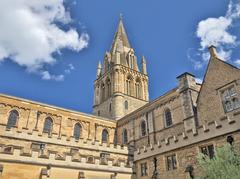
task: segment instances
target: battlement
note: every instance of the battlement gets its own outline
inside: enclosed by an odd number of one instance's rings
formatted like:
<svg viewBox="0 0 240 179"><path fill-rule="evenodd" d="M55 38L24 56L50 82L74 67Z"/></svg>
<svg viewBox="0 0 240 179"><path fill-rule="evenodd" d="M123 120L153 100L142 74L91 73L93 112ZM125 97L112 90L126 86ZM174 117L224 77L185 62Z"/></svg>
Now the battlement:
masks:
<svg viewBox="0 0 240 179"><path fill-rule="evenodd" d="M2 145L0 148L0 153L1 161L7 162L11 161L29 164L44 165L56 166L60 167L71 168L86 169L90 169L102 171L107 171L125 173L132 173L132 163L122 159L115 160L111 158L105 160L101 160L101 158L96 158L96 156L93 160L89 161L87 156L76 153L72 154L70 153L58 154L57 151L51 151L45 150L41 151L37 151L25 148L15 145L9 146L11 145Z"/></svg>
<svg viewBox="0 0 240 179"><path fill-rule="evenodd" d="M194 130L190 130L186 132L183 131L183 132L177 135L171 136L160 141L159 141L155 144L151 144L148 146L144 146L140 148L137 149L134 153L134 161L136 161L156 155L183 147L197 143L201 142L202 141L216 137L233 132L239 130L240 122L240 111L238 111L233 114L233 116L234 117L224 116L217 120L209 122L207 125L202 125L198 127L198 128Z"/></svg>
<svg viewBox="0 0 240 179"><path fill-rule="evenodd" d="M19 132L17 128L12 128L8 131L4 125L0 125L0 134L3 138L7 138L6 142L0 144L0 155L1 161L10 162L16 162L29 164L59 166L69 168L90 169L102 171L118 172L123 173L132 173L132 161L129 161L128 156L128 148L124 146L102 143L96 140L86 140L82 139L76 140L72 137L68 138L65 136L59 136L55 134L49 135L45 133L41 135L36 131L29 132L27 129L23 129ZM56 148L50 147L43 148L39 147L37 148L32 146L33 144L56 145ZM99 155L102 153L109 154L109 157L104 158ZM87 153L83 151L91 151L91 153ZM17 142L11 142L11 138L14 141L19 141ZM64 148L64 152L59 149ZM29 143L26 146L26 142ZM119 155L117 157L114 155ZM114 156L111 156L112 153Z"/></svg>

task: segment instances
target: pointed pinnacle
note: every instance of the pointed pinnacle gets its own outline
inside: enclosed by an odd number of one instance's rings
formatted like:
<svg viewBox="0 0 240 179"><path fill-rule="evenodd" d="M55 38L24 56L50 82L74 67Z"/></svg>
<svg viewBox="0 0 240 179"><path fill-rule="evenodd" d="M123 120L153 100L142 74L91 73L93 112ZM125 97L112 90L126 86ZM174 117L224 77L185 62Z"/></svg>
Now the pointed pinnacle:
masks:
<svg viewBox="0 0 240 179"><path fill-rule="evenodd" d="M100 70L102 68L101 63L99 60L98 67Z"/></svg>
<svg viewBox="0 0 240 179"><path fill-rule="evenodd" d="M146 60L143 54L142 59L142 63L146 63Z"/></svg>

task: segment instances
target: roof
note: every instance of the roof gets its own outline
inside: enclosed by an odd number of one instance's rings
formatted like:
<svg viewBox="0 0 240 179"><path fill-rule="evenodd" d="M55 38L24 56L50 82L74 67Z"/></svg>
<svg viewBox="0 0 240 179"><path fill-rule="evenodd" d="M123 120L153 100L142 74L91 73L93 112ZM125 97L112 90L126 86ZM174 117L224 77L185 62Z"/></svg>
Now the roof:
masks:
<svg viewBox="0 0 240 179"><path fill-rule="evenodd" d="M59 107L52 105L50 105L34 101L21 98L0 93L0 97L9 98L15 100L21 101L25 103L25 104L27 103L37 105L39 105L43 107L51 109L52 108L54 110L62 110L62 111L71 113L77 115L86 116L84 117L94 118L98 120L102 120L112 122L117 122L113 119L111 119L102 117L89 114L80 112L78 111L68 109Z"/></svg>

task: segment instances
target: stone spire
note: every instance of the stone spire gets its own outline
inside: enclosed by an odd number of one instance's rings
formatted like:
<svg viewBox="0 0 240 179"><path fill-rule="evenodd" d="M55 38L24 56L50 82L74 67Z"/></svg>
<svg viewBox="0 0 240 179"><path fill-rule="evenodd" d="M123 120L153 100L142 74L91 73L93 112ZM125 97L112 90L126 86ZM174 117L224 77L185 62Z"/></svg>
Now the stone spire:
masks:
<svg viewBox="0 0 240 179"><path fill-rule="evenodd" d="M143 74L147 74L146 61L144 56L142 56L142 72Z"/></svg>
<svg viewBox="0 0 240 179"><path fill-rule="evenodd" d="M101 76L102 70L101 62L99 61L97 69L97 78L99 78Z"/></svg>
<svg viewBox="0 0 240 179"><path fill-rule="evenodd" d="M131 48L126 32L123 24L122 16L120 14L120 19L118 27L116 32L114 38L111 48L110 52L113 54L114 53L117 51L119 52L123 52L123 47Z"/></svg>

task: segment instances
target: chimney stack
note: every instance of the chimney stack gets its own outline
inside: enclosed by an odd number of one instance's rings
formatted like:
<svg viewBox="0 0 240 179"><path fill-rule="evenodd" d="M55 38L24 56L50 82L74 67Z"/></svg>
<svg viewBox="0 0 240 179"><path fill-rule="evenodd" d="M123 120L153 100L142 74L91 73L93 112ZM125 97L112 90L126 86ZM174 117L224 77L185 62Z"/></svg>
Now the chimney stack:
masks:
<svg viewBox="0 0 240 179"><path fill-rule="evenodd" d="M208 47L210 54L211 58L215 58L218 57L216 47L213 45L212 45Z"/></svg>

